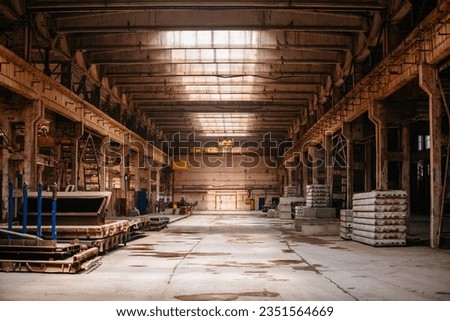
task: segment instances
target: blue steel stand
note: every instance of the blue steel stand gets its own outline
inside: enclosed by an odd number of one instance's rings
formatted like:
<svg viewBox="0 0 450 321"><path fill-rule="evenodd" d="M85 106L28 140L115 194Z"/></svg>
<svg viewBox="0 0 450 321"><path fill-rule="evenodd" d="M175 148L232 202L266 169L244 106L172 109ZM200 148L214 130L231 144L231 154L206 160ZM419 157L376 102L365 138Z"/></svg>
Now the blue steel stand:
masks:
<svg viewBox="0 0 450 321"><path fill-rule="evenodd" d="M57 201L57 184L55 183L53 187L52 196L52 233L51 231L52 236L52 240L55 241L57 240L56 221L56 217Z"/></svg>

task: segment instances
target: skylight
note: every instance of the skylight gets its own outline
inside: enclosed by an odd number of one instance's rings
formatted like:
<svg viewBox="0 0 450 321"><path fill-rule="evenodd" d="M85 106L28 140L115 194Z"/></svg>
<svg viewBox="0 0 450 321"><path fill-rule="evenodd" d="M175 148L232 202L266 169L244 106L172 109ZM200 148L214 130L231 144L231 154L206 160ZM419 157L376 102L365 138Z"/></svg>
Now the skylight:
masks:
<svg viewBox="0 0 450 321"><path fill-rule="evenodd" d="M216 30L208 31L168 31L159 35L166 49L170 51L170 60L175 66L177 74L183 75L180 81L181 88L177 94L183 94L184 99L194 102L200 102L211 101L215 102L230 101L238 102L255 100L256 94L260 95L264 88L257 84L252 74L257 68L256 62L260 59L257 49L263 40L266 45L270 41L276 48L276 40L271 41L267 33L263 35L260 31ZM249 130L255 126L254 114L241 112L238 106L234 112L218 112L192 114L192 123L194 128L211 137L244 136L249 135Z"/></svg>
<svg viewBox="0 0 450 321"><path fill-rule="evenodd" d="M255 125L254 115L247 113L198 113L194 119L194 126L203 131L204 132L208 132L208 136L214 137L241 136L247 136L247 131Z"/></svg>

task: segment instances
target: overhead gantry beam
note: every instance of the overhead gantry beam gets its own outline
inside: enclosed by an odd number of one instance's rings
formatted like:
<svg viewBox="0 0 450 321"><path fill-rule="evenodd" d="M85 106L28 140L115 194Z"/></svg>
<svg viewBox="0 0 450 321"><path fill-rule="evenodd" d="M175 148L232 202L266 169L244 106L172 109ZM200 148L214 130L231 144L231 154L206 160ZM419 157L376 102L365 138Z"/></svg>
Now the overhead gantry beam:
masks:
<svg viewBox="0 0 450 321"><path fill-rule="evenodd" d="M128 33L74 34L71 38L72 47L90 52L99 51L118 51L156 49L267 49L290 50L332 50L339 51L352 49L354 39L351 34L329 33L314 33L283 31L262 31L180 31L176 32L150 31ZM229 37L235 40L230 42Z"/></svg>
<svg viewBox="0 0 450 321"><path fill-rule="evenodd" d="M175 49L171 50L149 50L112 52L99 52L89 53L85 55L87 61L100 65L165 64L213 64L217 65L226 64L270 64L274 65L281 64L306 64L310 65L319 64L333 64L342 63L344 58L343 53L331 51L315 52L309 50L281 51L273 49L264 49L260 50L250 49Z"/></svg>
<svg viewBox="0 0 450 321"><path fill-rule="evenodd" d="M252 77L276 80L287 79L293 77L312 77L324 75L332 75L334 71L334 66L330 64L326 65L291 64L287 65L279 64L263 64L237 63L229 65L225 64L194 64L182 63L174 65L170 64L147 64L128 65L104 65L100 66L101 73L105 76L111 79L116 78L128 78L134 78L139 76L146 77L150 76L161 77L190 76L213 76L221 78L242 77Z"/></svg>
<svg viewBox="0 0 450 321"><path fill-rule="evenodd" d="M136 88L152 86L180 86L181 84L185 86L209 86L213 85L236 86L265 86L277 88L286 86L286 88L304 86L308 86L324 84L326 80L327 76L314 75L307 77L303 76L295 77L287 77L279 79L274 79L259 77L247 76L221 77L204 75L166 76L142 76L136 75L135 77L124 79L120 79L120 77L108 77L110 85L122 88Z"/></svg>
<svg viewBox="0 0 450 321"><path fill-rule="evenodd" d="M238 15L235 10L224 9L220 10L208 9L200 10L196 9L190 10L175 10L135 11L131 17L123 12L116 12L105 14L81 14L73 16L57 17L55 31L59 33L106 33L135 32L153 30L270 30L283 30L317 32L331 32L335 33L344 32L364 32L368 30L368 21L361 16L357 15L325 12L315 12L307 11L297 12L290 10L262 10L256 9L240 10Z"/></svg>
<svg viewBox="0 0 450 321"><path fill-rule="evenodd" d="M89 1L45 0L37 0L32 2L30 8L34 11L41 11L57 13L70 13L75 10L79 12L92 12L99 11L104 12L146 10L179 9L200 9L207 8L222 9L226 8L239 10L246 9L278 9L332 11L373 11L384 10L385 6L379 1L370 0L372 1L348 0L339 2L326 0L318 1L287 0L275 1L253 1L239 0L217 1L206 0L184 1L177 0L155 1L94 1Z"/></svg>

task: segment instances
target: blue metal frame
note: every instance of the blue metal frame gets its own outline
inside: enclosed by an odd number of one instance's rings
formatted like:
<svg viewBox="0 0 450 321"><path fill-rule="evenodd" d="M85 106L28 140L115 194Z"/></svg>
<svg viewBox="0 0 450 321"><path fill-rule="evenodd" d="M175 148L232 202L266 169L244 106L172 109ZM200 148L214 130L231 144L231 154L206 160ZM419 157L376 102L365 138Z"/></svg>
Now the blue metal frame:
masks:
<svg viewBox="0 0 450 321"><path fill-rule="evenodd" d="M57 240L56 222L56 218L57 200L57 185L55 184L53 188L52 199L52 220L51 218L52 224L52 240Z"/></svg>

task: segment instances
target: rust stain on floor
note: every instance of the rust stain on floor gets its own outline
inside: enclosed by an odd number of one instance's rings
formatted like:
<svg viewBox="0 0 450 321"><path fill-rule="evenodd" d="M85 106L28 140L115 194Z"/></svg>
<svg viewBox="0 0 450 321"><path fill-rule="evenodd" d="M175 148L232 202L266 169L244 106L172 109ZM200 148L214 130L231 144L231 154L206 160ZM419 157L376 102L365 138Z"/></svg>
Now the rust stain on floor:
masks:
<svg viewBox="0 0 450 321"><path fill-rule="evenodd" d="M231 253L223 252L193 252L189 254L195 256L222 256L231 255Z"/></svg>
<svg viewBox="0 0 450 321"><path fill-rule="evenodd" d="M297 264L304 263L304 261L300 260L295 260L283 259L279 259L277 260L269 260L269 262L279 265L284 265Z"/></svg>
<svg viewBox="0 0 450 321"><path fill-rule="evenodd" d="M288 240L300 243L307 243L313 245L320 245L318 246L327 245L335 245L335 243L331 241L328 241L323 239L305 236L299 235L297 234L285 233L283 234L287 234L285 238Z"/></svg>
<svg viewBox="0 0 450 321"><path fill-rule="evenodd" d="M182 295L175 296L174 298L183 301L233 301L238 299L241 297L263 297L274 298L279 296L279 293L266 291L262 291L260 292L250 292L228 293L206 293L202 294Z"/></svg>
<svg viewBox="0 0 450 321"><path fill-rule="evenodd" d="M188 254L187 253L179 252L155 252L151 254L153 255L152 256L160 258L175 258L184 257Z"/></svg>
<svg viewBox="0 0 450 321"><path fill-rule="evenodd" d="M309 265L307 266L297 266L293 267L294 270L299 271L310 271L318 273L317 269L316 268L316 267Z"/></svg>
<svg viewBox="0 0 450 321"><path fill-rule="evenodd" d="M167 258L177 258L184 257L188 254L187 253L173 252L159 252L147 251L149 252L141 251L136 251L131 254L128 256L133 256L138 257L136 256L144 257L148 257Z"/></svg>
<svg viewBox="0 0 450 321"><path fill-rule="evenodd" d="M134 244L125 247L125 250L130 251L141 251L154 250L154 246L157 244Z"/></svg>
<svg viewBox="0 0 450 321"><path fill-rule="evenodd" d="M241 267L260 268L271 268L272 266L267 264L256 262L246 262L228 261L224 261L223 263L215 264L207 264L207 266L222 267Z"/></svg>

